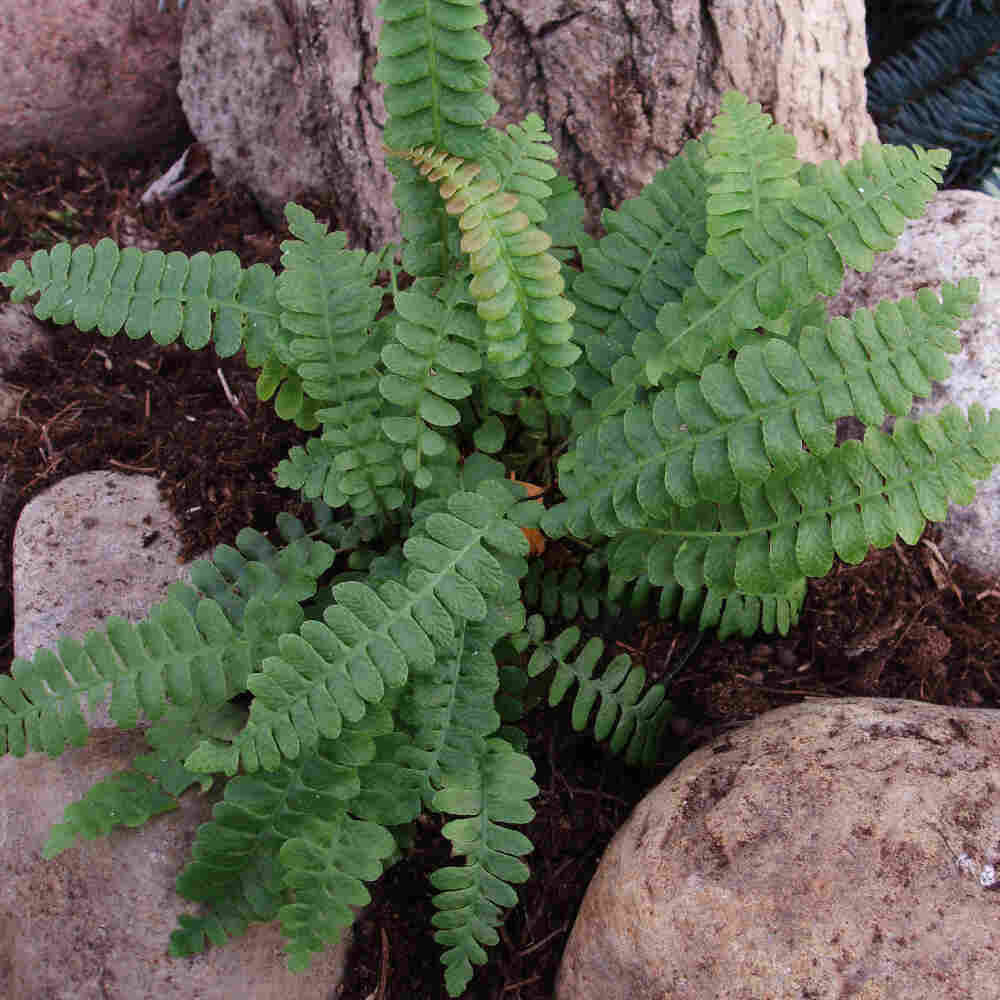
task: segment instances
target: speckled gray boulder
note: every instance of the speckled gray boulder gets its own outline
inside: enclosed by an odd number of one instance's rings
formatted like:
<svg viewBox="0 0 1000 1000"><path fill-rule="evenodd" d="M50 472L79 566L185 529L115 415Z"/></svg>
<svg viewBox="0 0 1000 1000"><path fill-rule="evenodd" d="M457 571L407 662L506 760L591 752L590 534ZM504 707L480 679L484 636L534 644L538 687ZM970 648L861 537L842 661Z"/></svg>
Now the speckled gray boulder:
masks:
<svg viewBox="0 0 1000 1000"><path fill-rule="evenodd" d="M582 905L564 955L556 993L557 1000L931 1000L996 1000L1000 978L1000 891L994 889L1000 853L1000 710L952 708L891 699L828 699L781 708L693 753L641 802L607 849Z"/></svg>

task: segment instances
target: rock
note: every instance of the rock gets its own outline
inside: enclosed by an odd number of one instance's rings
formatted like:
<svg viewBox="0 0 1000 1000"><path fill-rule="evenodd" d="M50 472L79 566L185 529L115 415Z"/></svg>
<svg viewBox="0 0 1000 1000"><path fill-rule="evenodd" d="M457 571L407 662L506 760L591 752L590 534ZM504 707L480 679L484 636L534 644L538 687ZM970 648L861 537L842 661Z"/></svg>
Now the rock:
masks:
<svg viewBox="0 0 1000 1000"><path fill-rule="evenodd" d="M166 588L183 575L178 562L180 543L175 522L158 494L156 479L100 470L68 477L31 500L24 508L15 529L13 547L14 655L29 660L40 647L52 647L63 636L81 639L88 630L99 628L108 616L117 615L135 623L143 617L151 606L166 597ZM84 713L90 726L113 726L107 703Z"/></svg>
<svg viewBox="0 0 1000 1000"><path fill-rule="evenodd" d="M775 710L690 755L636 809L608 848L581 907L562 961L556 1000L784 1000L891 997L895 1000L994 1000L1000 980L1000 896L983 867L1000 863L1000 711L937 706L901 700L821 699Z"/></svg>
<svg viewBox="0 0 1000 1000"><path fill-rule="evenodd" d="M137 829L119 829L94 841L81 841L49 861L40 854L52 825L61 822L66 805L82 796L94 782L130 765L136 755L149 751L139 733L96 729L86 747L69 749L56 760L40 753L0 758L0 996L14 1000L228 1000L241 996L261 1000L325 1000L335 995L343 974L349 934L337 946L315 957L308 972L294 975L286 968L278 923L252 926L244 936L190 958L170 958L165 951L179 914L198 910L174 891L174 881L188 860L197 825L208 820L215 795L200 795L197 787L182 795L180 809L156 817Z"/></svg>
<svg viewBox="0 0 1000 1000"><path fill-rule="evenodd" d="M821 7L798 0L721 0L710 5L680 0L669 5L565 0L487 0L485 34L491 44L492 91L502 108L493 123L502 127L536 109L543 117L560 155L559 167L580 186L593 227L601 210L634 195L692 138L707 129L725 91L735 87L759 102L798 137L801 155L809 159L854 158L864 141L878 138L865 108L865 12L862 0L825 0ZM239 0L192 4L188 11L181 53L182 77L179 92L193 132L208 147L216 176L226 184L247 184L272 220L279 220L285 201L344 195L332 209L336 225L370 249L398 238L398 224L380 139L386 118L381 87L373 79L380 22L374 15L376 0L250 6Z"/></svg>
<svg viewBox="0 0 1000 1000"><path fill-rule="evenodd" d="M162 146L186 126L175 90L180 75L179 58L182 18L170 13L158 13L152 4L130 0L5 0L0 17L0 78L5 82L0 97L0 154L44 144L59 152L134 152Z"/></svg>
<svg viewBox="0 0 1000 1000"><path fill-rule="evenodd" d="M987 409L1000 408L1000 267L996 260L995 235L1000 228L1000 200L978 192L954 190L936 194L923 218L909 221L894 250L876 257L874 269L868 275L849 271L839 294L829 302L830 315L845 315L862 306L872 308L882 299L893 300L914 295L922 287L938 288L942 282L957 283L963 276L977 277L981 294L974 313L960 328L961 354L951 356L952 374L946 381L934 384L933 395L929 400L918 400L910 415L915 417L953 403L965 412L976 401ZM940 545L943 554L988 576L1000 576L1000 470L995 470L991 479L980 487L973 505L951 506Z"/></svg>

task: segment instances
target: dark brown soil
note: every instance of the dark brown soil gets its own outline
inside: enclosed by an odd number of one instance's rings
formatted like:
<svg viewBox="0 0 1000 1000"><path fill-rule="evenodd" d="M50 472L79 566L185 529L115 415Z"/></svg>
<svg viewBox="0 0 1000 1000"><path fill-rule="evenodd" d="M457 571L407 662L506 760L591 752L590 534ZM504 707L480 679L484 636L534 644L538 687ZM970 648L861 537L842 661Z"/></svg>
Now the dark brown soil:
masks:
<svg viewBox="0 0 1000 1000"><path fill-rule="evenodd" d="M837 566L829 578L812 583L801 623L787 638L719 641L707 635L688 659L694 636L668 622L601 622L600 631L615 654L625 649L667 688L676 709L662 763L644 772L629 770L584 735L572 733L566 708L535 711L525 724L540 786L536 819L525 831L536 847L530 859L533 875L467 995L498 1000L540 1000L551 997L558 963L580 901L605 847L639 799L687 752L770 709L811 696L873 695L910 698L957 706L1000 705L1000 586L940 557L932 527L918 545L875 552L859 567ZM253 376L238 357L221 361L213 354L58 328L50 350L29 357L5 379L23 393L17 414L0 427L0 543L8 582L14 521L27 500L61 478L81 471L109 468L155 475L180 525L186 559L233 538L247 523L267 532L281 509L301 515L307 506L273 484L272 469L304 435L256 400ZM141 216L137 199L183 150L113 161L51 155L41 150L0 161L0 270L40 246L118 236L137 225L164 250L234 250L246 266L260 259L277 268L283 233L270 228L246 192L224 192L208 173L176 201ZM432 1000L444 996L438 947L431 936L428 873L448 860L436 819L419 824L414 850L372 889L373 902L357 925L344 1000ZM10 664L11 594L2 594L1 655ZM566 560L574 555L563 546L550 546L545 558ZM219 371L237 402L226 399ZM322 206L309 206L334 227Z"/></svg>

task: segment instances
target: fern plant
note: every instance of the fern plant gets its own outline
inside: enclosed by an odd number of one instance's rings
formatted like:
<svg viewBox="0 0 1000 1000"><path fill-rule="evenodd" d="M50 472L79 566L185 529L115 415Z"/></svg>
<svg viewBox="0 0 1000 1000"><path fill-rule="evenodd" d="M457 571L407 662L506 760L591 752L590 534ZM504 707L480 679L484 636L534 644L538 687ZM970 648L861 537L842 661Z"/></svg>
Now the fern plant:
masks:
<svg viewBox="0 0 1000 1000"><path fill-rule="evenodd" d="M280 416L316 433L277 467L278 482L313 501L314 524L280 518L281 545L248 528L204 560L138 625L114 618L79 641L65 639L0 677L0 753L58 752L88 737L80 702L109 699L112 719L126 729L142 723L150 752L70 806L45 847L45 855L173 808L188 787L225 785L176 888L200 909L181 918L169 951L187 956L261 921L280 920L293 969L335 940L406 841L406 828L424 809L442 813L458 861L431 876L447 991L462 994L525 878L535 784L518 723L533 677L555 705L573 692L573 722L637 763L655 759L670 702L625 655L602 666L603 643L557 621L628 605L729 635L789 631L799 616L808 580L900 538L915 543L927 519L944 519L949 500L967 503L1000 456L1000 412L946 410L913 423L904 414L943 377L977 293L974 279L827 321L822 298L837 291L846 266L868 270L935 193L948 153L871 145L855 163L800 164L793 139L739 93L728 94L709 134L687 146L637 197L606 213L600 241L583 232L581 199L554 167L550 138L537 114L503 130L492 128L482 7L464 0L383 0L377 77L385 86L385 138L404 241L366 254L291 203L280 275L260 263L244 270L234 255L57 245L0 275L14 302L37 297L36 316L89 331L244 354ZM536 462L547 508L520 486L525 438L564 452L552 477ZM537 529L587 557L566 571L527 561ZM834 421L852 414L868 426L864 441L835 446ZM899 417L891 434L879 429L887 413Z"/></svg>

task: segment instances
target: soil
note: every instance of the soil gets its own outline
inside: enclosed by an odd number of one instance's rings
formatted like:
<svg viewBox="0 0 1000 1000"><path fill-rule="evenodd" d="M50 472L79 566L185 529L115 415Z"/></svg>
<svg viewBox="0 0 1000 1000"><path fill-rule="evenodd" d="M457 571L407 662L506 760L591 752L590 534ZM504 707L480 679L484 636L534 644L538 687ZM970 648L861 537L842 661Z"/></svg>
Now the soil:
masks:
<svg viewBox="0 0 1000 1000"><path fill-rule="evenodd" d="M581 899L605 847L641 797L687 753L773 708L809 697L859 695L917 699L946 705L996 707L1000 702L1000 586L944 559L937 548L938 530L930 526L918 544L874 552L858 567L837 564L829 577L811 583L800 623L788 636L722 641L655 620L597 622L611 654L626 651L668 689L674 712L660 764L632 771L570 726L568 707L535 710L524 723L539 787L535 820L523 830L533 842L532 875L466 996L510 1000L551 998L558 964ZM254 376L238 356L221 361L212 353L52 327L51 346L27 357L3 379L21 395L17 411L0 428L0 551L5 561L0 581L9 582L13 525L25 503L64 476L106 467L156 476L180 527L185 560L232 539L245 524L268 532L282 509L308 518L308 505L273 484L272 469L304 435L255 398ZM283 232L270 226L246 191L224 191L208 171L176 200L142 213L138 197L184 151L182 147L117 159L64 156L41 150L0 159L0 268L58 241L93 242L106 235L146 239L166 250L234 250L246 266L261 260L278 269ZM357 923L344 1000L433 1000L444 995L438 947L432 939L429 873L449 860L435 818L419 823L412 851L372 888L372 903ZM1 669L8 668L12 653L10 585L2 593ZM544 558L564 562L578 556L569 546L550 544ZM334 229L338 221L310 205Z"/></svg>

